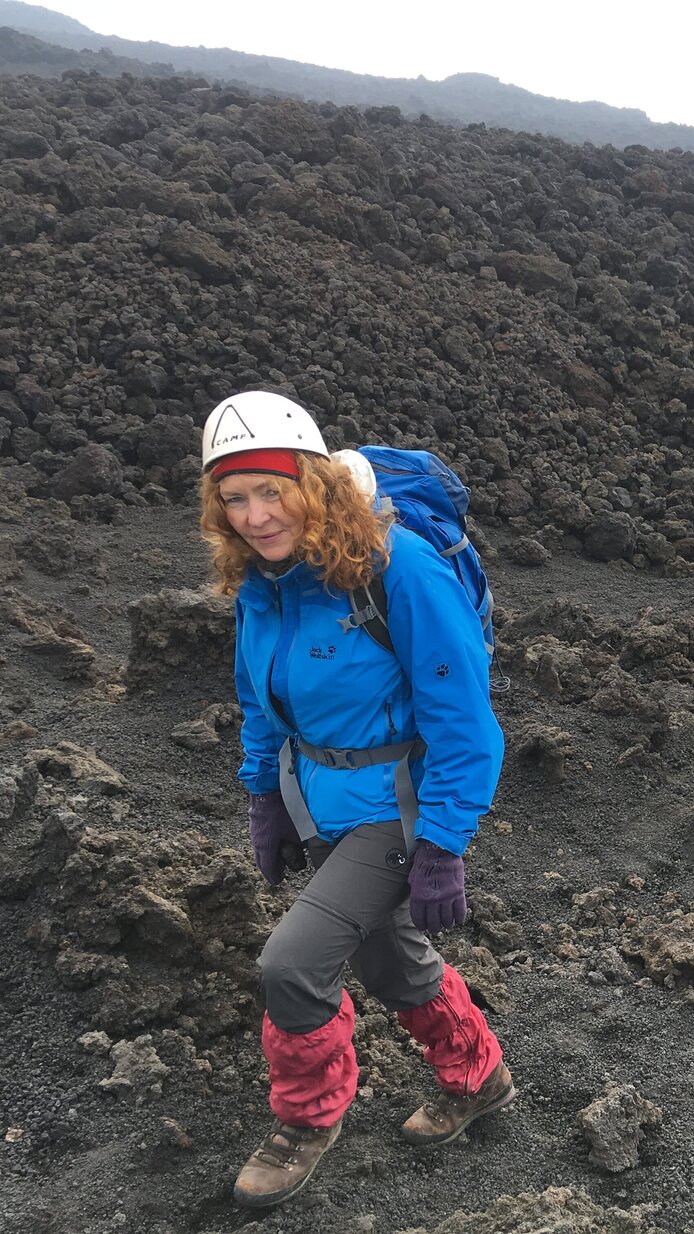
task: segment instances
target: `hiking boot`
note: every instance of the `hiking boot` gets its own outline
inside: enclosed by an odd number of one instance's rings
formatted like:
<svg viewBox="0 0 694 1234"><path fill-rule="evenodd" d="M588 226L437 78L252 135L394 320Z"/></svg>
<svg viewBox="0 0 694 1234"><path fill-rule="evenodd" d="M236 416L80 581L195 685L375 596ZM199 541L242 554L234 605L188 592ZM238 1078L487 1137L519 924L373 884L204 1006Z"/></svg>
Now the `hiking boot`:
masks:
<svg viewBox="0 0 694 1234"><path fill-rule="evenodd" d="M458 1095L444 1089L433 1102L424 1104L404 1123L401 1129L406 1140L415 1145L424 1145L446 1143L455 1139L478 1118L510 1104L516 1094L511 1075L507 1067L501 1061L476 1093L469 1095Z"/></svg>
<svg viewBox="0 0 694 1234"><path fill-rule="evenodd" d="M311 1176L326 1150L332 1146L340 1134L342 1123L341 1119L331 1127L317 1129L293 1126L277 1121L264 1140L240 1171L234 1187L234 1198L240 1205L258 1208L282 1203L297 1194Z"/></svg>

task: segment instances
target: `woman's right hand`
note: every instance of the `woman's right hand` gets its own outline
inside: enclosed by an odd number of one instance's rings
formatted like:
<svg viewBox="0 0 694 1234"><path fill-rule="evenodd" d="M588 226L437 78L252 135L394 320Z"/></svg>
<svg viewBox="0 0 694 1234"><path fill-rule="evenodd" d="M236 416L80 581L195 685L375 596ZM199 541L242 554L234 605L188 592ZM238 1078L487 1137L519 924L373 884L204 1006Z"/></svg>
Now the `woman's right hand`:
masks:
<svg viewBox="0 0 694 1234"><path fill-rule="evenodd" d="M434 935L443 930L465 922L467 911L465 892L463 859L442 849L427 840L419 840L409 875L410 890L410 911L413 922L418 929L425 930Z"/></svg>
<svg viewBox="0 0 694 1234"><path fill-rule="evenodd" d="M287 867L294 872L306 868L306 857L302 843L290 816L287 812L280 791L263 794L251 794L249 813L249 828L256 866L270 884L277 885L282 881Z"/></svg>

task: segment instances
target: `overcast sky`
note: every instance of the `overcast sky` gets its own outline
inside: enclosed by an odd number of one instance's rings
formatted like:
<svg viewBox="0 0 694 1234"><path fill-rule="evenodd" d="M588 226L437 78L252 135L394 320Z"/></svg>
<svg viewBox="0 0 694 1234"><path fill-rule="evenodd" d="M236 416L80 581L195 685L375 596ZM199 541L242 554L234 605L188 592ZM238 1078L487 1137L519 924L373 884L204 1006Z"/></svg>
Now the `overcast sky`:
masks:
<svg viewBox="0 0 694 1234"><path fill-rule="evenodd" d="M191 0L174 4L169 0L44 0L45 6L74 17L99 33L185 45L221 46L371 74L439 79L458 72L484 72L538 93L576 100L596 99L616 106L639 107L654 120L694 124L694 0L433 0L332 0Z"/></svg>

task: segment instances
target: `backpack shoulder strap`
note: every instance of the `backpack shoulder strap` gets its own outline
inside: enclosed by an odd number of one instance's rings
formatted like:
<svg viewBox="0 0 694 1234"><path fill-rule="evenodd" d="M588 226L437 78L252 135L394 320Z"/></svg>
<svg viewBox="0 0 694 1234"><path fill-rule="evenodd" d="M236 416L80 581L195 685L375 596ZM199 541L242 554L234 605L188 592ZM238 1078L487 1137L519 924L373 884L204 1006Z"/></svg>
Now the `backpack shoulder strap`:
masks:
<svg viewBox="0 0 694 1234"><path fill-rule="evenodd" d="M387 612L387 597L382 575L375 575L369 585L360 587L348 593L351 605L354 625L362 626L374 641L390 653L394 650L388 627Z"/></svg>

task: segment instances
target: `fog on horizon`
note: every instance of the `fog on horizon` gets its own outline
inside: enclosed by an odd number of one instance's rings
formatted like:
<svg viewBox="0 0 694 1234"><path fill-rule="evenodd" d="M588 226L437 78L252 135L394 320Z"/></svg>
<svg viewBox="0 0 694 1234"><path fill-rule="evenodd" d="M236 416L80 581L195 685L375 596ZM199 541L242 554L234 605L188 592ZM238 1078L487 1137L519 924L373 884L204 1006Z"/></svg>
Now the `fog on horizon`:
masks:
<svg viewBox="0 0 694 1234"><path fill-rule="evenodd" d="M95 32L140 41L154 41L181 46L220 47L378 76L441 79L460 72L484 73L542 95L580 101L596 100L613 106L641 109L654 121L694 125L694 93L691 82L691 48L694 43L694 7L679 0L662 0L657 9L643 0L588 1L570 10L545 0L530 0L522 6L512 0L502 0L481 10L466 0L442 0L431 19L414 0L373 4L373 0L353 0L343 14L334 9L328 22L323 0L298 0L290 7L273 0L265 5L235 6L233 11L216 0L200 0L193 6L174 8L160 0L143 4L134 0L59 0L42 6L76 19Z"/></svg>

